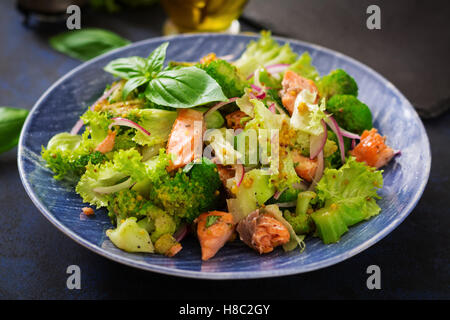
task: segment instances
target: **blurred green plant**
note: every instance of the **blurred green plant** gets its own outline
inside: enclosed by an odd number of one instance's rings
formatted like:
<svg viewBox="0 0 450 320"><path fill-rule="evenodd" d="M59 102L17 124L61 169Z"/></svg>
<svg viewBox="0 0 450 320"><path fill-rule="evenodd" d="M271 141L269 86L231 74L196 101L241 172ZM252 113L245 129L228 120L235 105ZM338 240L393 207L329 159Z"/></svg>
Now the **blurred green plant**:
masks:
<svg viewBox="0 0 450 320"><path fill-rule="evenodd" d="M117 12L124 8L125 7L132 7L132 8L152 5L159 1L160 0L90 0L90 4L93 8L101 10L105 10L109 12Z"/></svg>
<svg viewBox="0 0 450 320"><path fill-rule="evenodd" d="M20 135L21 130L24 122L29 112L28 110L8 107L0 107L0 153L7 151L17 145Z"/></svg>
<svg viewBox="0 0 450 320"><path fill-rule="evenodd" d="M96 28L86 28L83 29L65 32L52 37L49 41L51 46L58 51L79 60L86 61L111 50L130 44L130 41L121 37L118 35L110 31Z"/></svg>

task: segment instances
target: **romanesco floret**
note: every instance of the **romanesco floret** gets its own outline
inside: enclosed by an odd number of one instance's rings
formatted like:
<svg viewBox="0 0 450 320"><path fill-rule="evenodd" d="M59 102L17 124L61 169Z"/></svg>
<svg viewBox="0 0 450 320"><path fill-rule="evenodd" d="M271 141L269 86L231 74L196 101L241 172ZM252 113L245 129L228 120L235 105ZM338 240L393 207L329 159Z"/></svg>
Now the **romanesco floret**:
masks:
<svg viewBox="0 0 450 320"><path fill-rule="evenodd" d="M360 134L365 130L370 130L372 127L372 115L370 110L367 105L363 103L354 96L350 95L336 95L327 101L327 111L331 113L339 125L341 127L353 133Z"/></svg>
<svg viewBox="0 0 450 320"><path fill-rule="evenodd" d="M318 82L318 87L320 94L322 98L330 99L332 96L340 94L341 95L351 95L357 97L358 95L358 88L357 84L354 79L343 70L341 69L337 69L332 71L327 75L321 78Z"/></svg>
<svg viewBox="0 0 450 320"><path fill-rule="evenodd" d="M245 79L238 71L236 67L224 60L214 60L206 64L201 64L198 66L205 71L219 84L222 89L224 93L228 98L237 97L241 97L244 93L244 89L249 86L248 82Z"/></svg>
<svg viewBox="0 0 450 320"><path fill-rule="evenodd" d="M168 174L155 181L152 181L152 187L150 193L150 201L162 208L170 214L186 220L189 224L202 212L211 208L219 195L218 190L221 184L216 165L204 157L202 162L194 165L188 173L179 170L173 177Z"/></svg>

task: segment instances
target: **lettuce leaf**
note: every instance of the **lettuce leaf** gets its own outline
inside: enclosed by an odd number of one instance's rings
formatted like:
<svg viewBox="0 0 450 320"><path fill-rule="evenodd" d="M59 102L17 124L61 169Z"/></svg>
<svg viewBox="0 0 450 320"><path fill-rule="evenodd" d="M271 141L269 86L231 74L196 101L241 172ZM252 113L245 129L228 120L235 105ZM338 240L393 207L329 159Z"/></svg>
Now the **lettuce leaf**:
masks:
<svg viewBox="0 0 450 320"><path fill-rule="evenodd" d="M89 163L86 167L86 171L81 178L76 187L76 191L83 199L83 201L97 206L97 208L107 206L108 202L108 192L99 192L95 190L96 188L113 187L117 187L116 192L123 188L129 187L132 183L144 180L147 175L147 166L141 161L142 157L136 149L129 149L127 150L120 150L114 153L113 161L108 161L102 164L96 164Z"/></svg>
<svg viewBox="0 0 450 320"><path fill-rule="evenodd" d="M87 110L81 117L81 118L86 126L86 131L88 131L92 140L96 146L103 141L106 137L108 133L108 128L111 122L106 113L102 112L98 112Z"/></svg>
<svg viewBox="0 0 450 320"><path fill-rule="evenodd" d="M145 128L146 130L150 132L150 136L148 136L139 131L138 131L133 139L135 142L141 145L152 146L158 144L165 143L168 139L174 122L177 116L177 112L159 109L141 109L136 111L136 115L139 119L138 124Z"/></svg>
<svg viewBox="0 0 450 320"><path fill-rule="evenodd" d="M379 214L381 210L375 200L380 198L376 191L383 186L383 182L382 171L375 169L355 160L355 158L350 157L344 165L339 169L325 169L323 177L316 186L316 190L319 200L324 203L324 207L314 212L311 216L316 225L318 234L325 243L332 243L338 241L341 236L348 230L348 227Z"/></svg>
<svg viewBox="0 0 450 320"><path fill-rule="evenodd" d="M78 135L74 135L67 132L63 132L55 135L48 141L47 148L42 147L41 155L46 162L46 166L52 170L55 173L54 178L58 180L63 178L76 179L84 173L86 165L90 162L94 164L102 163L107 160L106 156L98 152L94 152L95 145L91 139L88 139L89 133L85 132L82 136Z"/></svg>
<svg viewBox="0 0 450 320"><path fill-rule="evenodd" d="M248 45L246 49L238 60L233 63L238 69L238 71L246 77L252 74L257 68L274 64L279 64L284 63L289 64L294 63L298 55L292 51L288 43L281 46L271 37L271 33L268 31L261 31L261 37L256 41L251 41Z"/></svg>
<svg viewBox="0 0 450 320"><path fill-rule="evenodd" d="M314 81L318 81L320 78L320 76L317 70L311 63L312 59L308 52L304 52L299 58L299 59L288 68L303 77Z"/></svg>
<svg viewBox="0 0 450 320"><path fill-rule="evenodd" d="M312 135L319 135L324 131L321 121L327 117L326 112L326 106L324 98L319 105L314 103L316 99L316 93L312 93L307 90L302 90L297 97L295 102L294 109L293 113L290 120L290 124L292 128L299 130ZM299 108L302 104L306 107L304 111L300 111Z"/></svg>
<svg viewBox="0 0 450 320"><path fill-rule="evenodd" d="M293 186L295 184L299 184L302 180L297 174L294 167L294 163L292 159L291 153L288 151L287 155L281 157L281 161L278 169L275 173L270 176L270 185L275 186L278 191L281 191L287 189L291 191L295 190Z"/></svg>

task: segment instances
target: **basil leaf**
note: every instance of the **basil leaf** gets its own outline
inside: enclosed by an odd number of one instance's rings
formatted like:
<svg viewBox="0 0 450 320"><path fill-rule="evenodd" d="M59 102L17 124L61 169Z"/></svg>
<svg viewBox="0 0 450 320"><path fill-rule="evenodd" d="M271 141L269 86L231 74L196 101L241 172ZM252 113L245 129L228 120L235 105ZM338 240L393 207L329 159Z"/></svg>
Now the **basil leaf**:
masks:
<svg viewBox="0 0 450 320"><path fill-rule="evenodd" d="M137 76L139 77L134 77L128 80L127 81L124 86L123 89L122 93L123 95L123 100L125 100L128 96L130 92L142 85L148 82L149 80L148 78L141 76Z"/></svg>
<svg viewBox="0 0 450 320"><path fill-rule="evenodd" d="M6 107L0 107L0 153L4 152L14 147L18 142L22 126L29 112L29 110Z"/></svg>
<svg viewBox="0 0 450 320"><path fill-rule="evenodd" d="M152 52L147 59L147 71L154 73L159 73L162 69L164 62L166 54L166 50L169 44L168 42L165 42Z"/></svg>
<svg viewBox="0 0 450 320"><path fill-rule="evenodd" d="M52 37L49 41L51 46L56 50L69 56L79 60L86 61L114 49L128 45L130 41L121 37L114 33L107 30L91 28L69 31Z"/></svg>
<svg viewBox="0 0 450 320"><path fill-rule="evenodd" d="M186 67L177 69L163 71L158 74L157 77L151 80L146 90L145 94L147 98L156 104L178 108L188 108L204 104L215 101L225 101L227 99L218 83L204 71L196 67Z"/></svg>
<svg viewBox="0 0 450 320"><path fill-rule="evenodd" d="M111 61L108 65L104 67L104 70L118 77L125 79L129 79L133 77L141 76L145 76L147 71L147 63L146 59L141 57L134 56L127 58L121 58Z"/></svg>

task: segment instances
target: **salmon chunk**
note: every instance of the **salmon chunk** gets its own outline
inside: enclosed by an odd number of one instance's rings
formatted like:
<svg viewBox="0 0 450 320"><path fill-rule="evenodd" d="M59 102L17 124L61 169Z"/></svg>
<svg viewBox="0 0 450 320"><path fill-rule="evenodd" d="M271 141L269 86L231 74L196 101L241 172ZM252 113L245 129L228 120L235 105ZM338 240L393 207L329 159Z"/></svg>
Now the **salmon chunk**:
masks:
<svg viewBox="0 0 450 320"><path fill-rule="evenodd" d="M385 165L394 157L395 151L391 148L385 144L386 138L380 135L374 127L369 131L365 130L361 136L360 142L354 149L350 151L350 154L355 157L357 161L364 162L368 165L377 168L379 168Z"/></svg>
<svg viewBox="0 0 450 320"><path fill-rule="evenodd" d="M172 130L167 145L167 153L174 155L171 165L167 169L170 171L183 167L194 160L196 151L198 148L201 156L202 142L203 133L205 130L202 112L190 109L180 109L177 117L173 125ZM200 144L199 146L195 144Z"/></svg>
<svg viewBox="0 0 450 320"><path fill-rule="evenodd" d="M289 111L290 115L293 115L295 101L297 96L302 90L306 89L313 93L318 93L318 90L316 86L313 81L303 77L290 70L287 70L284 75L282 82L282 89L280 92L282 102L285 108ZM317 95L316 102L319 100Z"/></svg>
<svg viewBox="0 0 450 320"><path fill-rule="evenodd" d="M225 119L226 117L227 128L231 128L235 130L238 129L243 129L245 125L241 123L241 119L249 116L241 110L238 110L226 115Z"/></svg>
<svg viewBox="0 0 450 320"><path fill-rule="evenodd" d="M261 254L271 252L276 247L290 241L290 234L287 228L280 222L270 214L260 214L258 209L239 222L237 229L241 240L249 246L257 251Z"/></svg>
<svg viewBox="0 0 450 320"><path fill-rule="evenodd" d="M202 260L205 261L213 257L224 245L228 241L232 235L234 230L234 224L233 217L230 213L218 211L211 211L200 215L197 219L197 234L201 246L202 256Z"/></svg>
<svg viewBox="0 0 450 320"><path fill-rule="evenodd" d="M95 151L98 151L104 154L109 152L113 150L115 143L116 132L114 131L109 131L108 135L107 136L95 149Z"/></svg>
<svg viewBox="0 0 450 320"><path fill-rule="evenodd" d="M292 151L292 159L294 163L295 167L295 170L298 176L307 181L310 182L312 181L315 175L318 166L318 162L317 159L312 159L312 160L307 157L302 156L302 155L295 151Z"/></svg>

